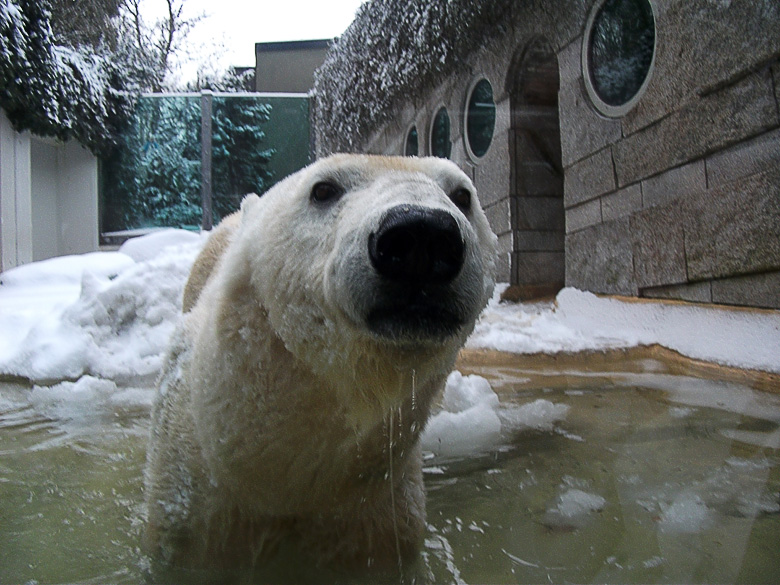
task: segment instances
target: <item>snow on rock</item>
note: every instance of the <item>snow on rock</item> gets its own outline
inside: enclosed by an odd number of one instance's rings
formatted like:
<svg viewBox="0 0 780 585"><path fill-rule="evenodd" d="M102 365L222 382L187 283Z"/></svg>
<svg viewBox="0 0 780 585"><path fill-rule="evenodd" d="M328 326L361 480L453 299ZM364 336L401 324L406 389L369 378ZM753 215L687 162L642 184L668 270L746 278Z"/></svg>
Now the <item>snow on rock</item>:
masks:
<svg viewBox="0 0 780 585"><path fill-rule="evenodd" d="M499 302L500 294L506 286L497 286L493 298L477 323L474 331L467 342L467 348L483 348L514 353L547 353L572 352L631 346L630 341L616 331L598 332L576 328L564 318L554 303L544 302L519 304Z"/></svg>
<svg viewBox="0 0 780 585"><path fill-rule="evenodd" d="M150 252L154 247L140 241L136 246L146 260L137 263L128 255L121 253L85 255L80 263L66 257L15 269L23 274L11 274L0 289L0 339L0 374L23 377L36 382L72 380L88 374L118 382L147 381L157 376L173 329L180 313L182 291L192 263L201 245L201 238L183 231L178 234L167 234L165 248L157 247L157 255ZM28 306L27 313L15 313L13 307L23 305L31 290L39 290L41 282L56 292L45 307ZM76 278L80 278L80 287L73 284ZM105 262L94 259L104 257Z"/></svg>

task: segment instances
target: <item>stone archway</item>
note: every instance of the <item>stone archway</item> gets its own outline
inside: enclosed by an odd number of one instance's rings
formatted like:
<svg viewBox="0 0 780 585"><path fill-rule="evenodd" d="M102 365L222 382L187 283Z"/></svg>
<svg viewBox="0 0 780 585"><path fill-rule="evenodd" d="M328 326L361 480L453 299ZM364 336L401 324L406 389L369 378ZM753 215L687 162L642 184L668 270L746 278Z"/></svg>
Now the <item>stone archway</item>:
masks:
<svg viewBox="0 0 780 585"><path fill-rule="evenodd" d="M556 53L544 38L538 38L519 52L509 72L507 87L511 102L510 156L511 164L511 206L512 246L510 280L513 298L523 300L554 295L565 285L565 221L563 196L564 190L558 106L559 68Z"/></svg>

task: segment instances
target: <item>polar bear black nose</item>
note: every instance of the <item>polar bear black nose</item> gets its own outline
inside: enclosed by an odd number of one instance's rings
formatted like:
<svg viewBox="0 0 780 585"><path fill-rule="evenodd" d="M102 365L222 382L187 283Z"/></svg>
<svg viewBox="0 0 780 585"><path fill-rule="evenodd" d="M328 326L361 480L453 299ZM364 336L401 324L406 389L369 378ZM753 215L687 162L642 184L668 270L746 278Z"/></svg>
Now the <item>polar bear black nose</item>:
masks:
<svg viewBox="0 0 780 585"><path fill-rule="evenodd" d="M446 284L453 280L459 273L464 261L464 246L459 227L454 217L444 210L408 205L402 205L389 209L376 232L369 236L369 254L372 264L379 274L392 281L411 284Z"/></svg>

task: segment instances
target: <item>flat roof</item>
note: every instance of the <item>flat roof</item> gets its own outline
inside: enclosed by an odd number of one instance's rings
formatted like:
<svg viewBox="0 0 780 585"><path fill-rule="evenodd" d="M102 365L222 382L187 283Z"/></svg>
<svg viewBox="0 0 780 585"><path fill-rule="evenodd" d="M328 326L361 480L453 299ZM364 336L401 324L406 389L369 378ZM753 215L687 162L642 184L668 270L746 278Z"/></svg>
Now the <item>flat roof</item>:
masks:
<svg viewBox="0 0 780 585"><path fill-rule="evenodd" d="M315 40L302 40L274 42L261 42L255 43L255 52L274 52L298 50L313 49L324 49L329 47L334 41L334 39L319 39Z"/></svg>

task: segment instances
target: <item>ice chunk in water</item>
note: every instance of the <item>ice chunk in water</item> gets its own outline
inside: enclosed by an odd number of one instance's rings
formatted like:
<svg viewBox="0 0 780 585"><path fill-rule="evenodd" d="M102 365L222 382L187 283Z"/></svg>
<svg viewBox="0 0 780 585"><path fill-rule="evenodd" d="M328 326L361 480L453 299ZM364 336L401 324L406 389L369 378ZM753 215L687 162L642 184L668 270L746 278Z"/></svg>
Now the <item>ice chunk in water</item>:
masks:
<svg viewBox="0 0 780 585"><path fill-rule="evenodd" d="M443 410L430 419L421 438L422 449L441 456L459 456L484 450L496 444L500 438L501 422L495 410L499 402L498 398L486 379L476 375L464 376L455 370L448 378L442 402Z"/></svg>
<svg viewBox="0 0 780 585"><path fill-rule="evenodd" d="M464 376L455 370L448 378L442 402L442 410L431 418L421 438L422 449L440 456L461 456L486 450L498 444L503 429L519 430L530 429L550 432L556 423L564 419L569 409L568 405L557 404L541 399L524 405L505 408L500 406L498 396L485 378L475 375Z"/></svg>
<svg viewBox="0 0 780 585"><path fill-rule="evenodd" d="M482 404L488 405L492 408L498 405L499 401L497 394L493 391L488 381L483 377L476 375L463 376L460 372L454 371L448 376L442 403L443 409L452 413L462 412L472 407Z"/></svg>
<svg viewBox="0 0 780 585"><path fill-rule="evenodd" d="M688 533L695 533L706 529L712 522L712 514L704 501L698 494L686 491L678 495L672 503L664 506L659 525L662 530L671 532Z"/></svg>
<svg viewBox="0 0 780 585"><path fill-rule="evenodd" d="M556 499L552 507L548 509L544 517L544 523L550 527L561 528L580 528L588 521L590 514L603 510L607 503L604 497L574 487L570 487L560 494Z"/></svg>
<svg viewBox="0 0 780 585"><path fill-rule="evenodd" d="M530 429L549 432L553 430L555 424L565 419L570 407L569 405L561 404L556 404L544 399L537 399L536 401L516 407L512 407L501 411L501 417L503 422L513 428L520 429Z"/></svg>

